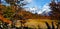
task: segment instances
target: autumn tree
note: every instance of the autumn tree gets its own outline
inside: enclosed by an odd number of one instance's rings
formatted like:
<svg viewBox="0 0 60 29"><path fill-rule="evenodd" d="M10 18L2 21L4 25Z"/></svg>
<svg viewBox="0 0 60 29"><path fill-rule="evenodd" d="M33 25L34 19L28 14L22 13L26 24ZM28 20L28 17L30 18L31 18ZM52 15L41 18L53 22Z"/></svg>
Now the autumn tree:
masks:
<svg viewBox="0 0 60 29"><path fill-rule="evenodd" d="M55 20L53 19L58 19L59 21L60 17L60 2L57 2L56 4L55 0L53 0L50 4L50 6L52 11L51 12L51 16L50 14L51 18L52 19Z"/></svg>
<svg viewBox="0 0 60 29"><path fill-rule="evenodd" d="M54 0L50 3L50 7L52 11L51 10L51 15L50 15L52 20L56 20L54 19L58 20L57 24L58 22L57 27L57 29L58 29L60 22L60 1L55 2L55 0Z"/></svg>
<svg viewBox="0 0 60 29"><path fill-rule="evenodd" d="M14 6L13 9L14 7L16 11L14 12L12 16L10 14L11 18L12 22L13 20L13 25L15 23L14 20L16 21L17 18L17 20L20 19L24 20L23 17L24 16L20 16L17 14L21 9L25 9L20 6L23 6L27 4L23 2L23 3L20 2L25 0L4 0L9 4L11 5L9 6ZM22 22L21 20L21 24L22 26ZM9 12L9 9L8 10ZM16 19L15 20L15 18L16 18Z"/></svg>
<svg viewBox="0 0 60 29"><path fill-rule="evenodd" d="M20 7L26 4L20 2L25 0L4 0L9 4L11 5L9 6L14 6L13 9L14 7L16 11L13 13L12 17L16 15L17 15L18 12L22 9L24 8ZM21 3L21 4L20 5L20 3ZM19 8L20 8L20 9L19 10ZM8 9L8 11L9 11L9 10Z"/></svg>
<svg viewBox="0 0 60 29"><path fill-rule="evenodd" d="M23 1L23 3L20 2L25 0L5 0L8 4L13 5L16 11L13 15L17 14L19 10L20 11L20 10L24 8L20 7L26 5ZM20 8L21 9L19 9L19 8Z"/></svg>

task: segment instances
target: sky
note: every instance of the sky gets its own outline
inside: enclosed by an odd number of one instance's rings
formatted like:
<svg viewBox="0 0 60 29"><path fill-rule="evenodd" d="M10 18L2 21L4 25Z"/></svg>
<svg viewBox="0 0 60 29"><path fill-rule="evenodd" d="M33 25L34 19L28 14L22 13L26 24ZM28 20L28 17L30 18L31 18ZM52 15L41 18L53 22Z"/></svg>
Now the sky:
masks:
<svg viewBox="0 0 60 29"><path fill-rule="evenodd" d="M36 6L41 8L42 7L47 3L48 3L52 0L29 0L31 1L27 0L31 3L27 6L30 7Z"/></svg>
<svg viewBox="0 0 60 29"><path fill-rule="evenodd" d="M23 1L29 3L23 7L26 8L26 11L30 11L30 12L39 14L43 14L44 11L46 13L52 10L48 9L50 8L49 5L49 3L52 1L50 0L25 0ZM7 5L9 5L3 0L2 0L2 4Z"/></svg>
<svg viewBox="0 0 60 29"><path fill-rule="evenodd" d="M29 0L31 1L27 0L29 1L29 4L24 7L27 7L31 8L27 10L33 13L35 13L42 14L44 12L45 12L47 13L51 11L49 6L49 2L50 4L51 0Z"/></svg>

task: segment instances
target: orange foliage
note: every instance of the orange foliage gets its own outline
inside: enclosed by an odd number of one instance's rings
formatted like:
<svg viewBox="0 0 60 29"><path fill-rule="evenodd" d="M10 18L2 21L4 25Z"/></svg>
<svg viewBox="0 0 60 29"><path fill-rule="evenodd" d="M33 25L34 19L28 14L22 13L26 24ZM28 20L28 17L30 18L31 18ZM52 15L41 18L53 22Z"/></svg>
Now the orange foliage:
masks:
<svg viewBox="0 0 60 29"><path fill-rule="evenodd" d="M4 18L1 14L0 16L0 20L9 24L12 24L12 21L9 21L11 20Z"/></svg>

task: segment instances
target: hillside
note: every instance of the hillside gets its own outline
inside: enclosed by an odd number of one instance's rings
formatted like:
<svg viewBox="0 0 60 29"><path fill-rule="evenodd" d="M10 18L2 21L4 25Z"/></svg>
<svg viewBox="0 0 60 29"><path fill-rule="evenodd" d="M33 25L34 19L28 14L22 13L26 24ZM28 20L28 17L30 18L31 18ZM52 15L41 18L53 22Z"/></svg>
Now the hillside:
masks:
<svg viewBox="0 0 60 29"><path fill-rule="evenodd" d="M17 13L18 16L22 16L23 18L30 19L50 19L50 16L46 16L35 14L32 13L28 11L26 11L22 8L17 8L15 6L8 6L0 5L0 15L1 15L5 18L10 18L6 20L8 20L12 17L10 16L14 16L13 15L16 11L18 9L19 11ZM15 16L17 19L18 17ZM2 18L1 20L3 21ZM4 20L5 20L5 19L4 18Z"/></svg>
<svg viewBox="0 0 60 29"><path fill-rule="evenodd" d="M28 11L25 11L24 8L17 8L14 6L6 6L8 7L1 5L0 4L0 9L1 9L0 13L2 14L7 14L7 18L8 17L12 16L16 11L18 9L20 11L17 11L17 15L19 16L23 16L24 18L31 19L48 19L46 18L50 19L50 16L46 16L35 14L32 13ZM3 9L2 10L2 8L3 8ZM5 16L6 16L6 15L5 15Z"/></svg>
<svg viewBox="0 0 60 29"><path fill-rule="evenodd" d="M17 13L25 18L30 19L50 19L50 16L46 16L35 14L32 13L28 11L26 11L23 9L21 10Z"/></svg>

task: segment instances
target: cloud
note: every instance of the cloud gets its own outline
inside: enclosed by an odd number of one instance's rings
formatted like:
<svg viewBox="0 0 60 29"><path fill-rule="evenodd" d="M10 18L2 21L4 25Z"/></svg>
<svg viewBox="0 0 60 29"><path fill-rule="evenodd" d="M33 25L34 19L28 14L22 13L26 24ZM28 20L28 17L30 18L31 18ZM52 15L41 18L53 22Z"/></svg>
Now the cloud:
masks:
<svg viewBox="0 0 60 29"><path fill-rule="evenodd" d="M36 7L32 7L34 8L30 8L30 10L37 10L39 8Z"/></svg>
<svg viewBox="0 0 60 29"><path fill-rule="evenodd" d="M42 9L42 11L39 11L38 14L47 15L49 15L50 11L51 11L50 8L49 4L45 4Z"/></svg>
<svg viewBox="0 0 60 29"><path fill-rule="evenodd" d="M40 12L39 10L38 14L42 14L41 10Z"/></svg>
<svg viewBox="0 0 60 29"><path fill-rule="evenodd" d="M26 11L30 11L30 12L39 14L43 14L44 11L44 14L49 13L51 11L49 5L50 4L45 4L41 9L37 7L35 7L27 8Z"/></svg>
<svg viewBox="0 0 60 29"><path fill-rule="evenodd" d="M38 9L38 7L32 7L34 8L30 8L30 12L35 13L37 13Z"/></svg>
<svg viewBox="0 0 60 29"><path fill-rule="evenodd" d="M33 1L31 0L24 0L24 2L28 2L29 3Z"/></svg>
<svg viewBox="0 0 60 29"><path fill-rule="evenodd" d="M44 11L45 14L50 12L51 11L49 5L50 4L45 4L42 8L41 10L43 11L39 11L38 14L43 14Z"/></svg>
<svg viewBox="0 0 60 29"><path fill-rule="evenodd" d="M36 13L38 11L38 7L32 7L28 8L25 8L27 12L28 11L34 13Z"/></svg>
<svg viewBox="0 0 60 29"><path fill-rule="evenodd" d="M43 11L47 12L51 11L50 8L49 4L45 4L42 9Z"/></svg>
<svg viewBox="0 0 60 29"><path fill-rule="evenodd" d="M33 13L42 14L47 14L51 11L50 8L49 4L47 3L41 8L40 8L36 6L27 8L26 11L29 11Z"/></svg>

